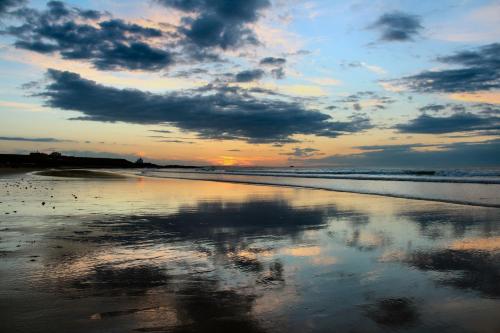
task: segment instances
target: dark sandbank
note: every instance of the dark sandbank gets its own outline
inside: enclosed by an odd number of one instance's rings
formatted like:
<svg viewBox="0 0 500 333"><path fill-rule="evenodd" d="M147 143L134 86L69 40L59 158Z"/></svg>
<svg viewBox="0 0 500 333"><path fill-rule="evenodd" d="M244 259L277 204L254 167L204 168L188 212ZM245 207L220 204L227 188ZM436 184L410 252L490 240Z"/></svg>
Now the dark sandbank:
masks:
<svg viewBox="0 0 500 333"><path fill-rule="evenodd" d="M42 171L36 172L37 175L46 176L56 177L77 178L109 178L113 179L122 178L126 178L126 176L120 174L109 172L102 171L84 170L50 170L46 171Z"/></svg>

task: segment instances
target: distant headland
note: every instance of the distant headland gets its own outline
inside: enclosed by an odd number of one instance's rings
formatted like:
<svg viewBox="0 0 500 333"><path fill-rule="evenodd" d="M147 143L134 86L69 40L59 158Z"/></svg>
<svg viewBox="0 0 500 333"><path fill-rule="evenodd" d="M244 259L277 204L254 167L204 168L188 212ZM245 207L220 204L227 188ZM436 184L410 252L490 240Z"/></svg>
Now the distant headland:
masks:
<svg viewBox="0 0 500 333"><path fill-rule="evenodd" d="M195 166L177 165L159 165L152 163L145 162L140 157L135 163L125 159L113 158L79 157L73 156L66 156L56 152L50 154L35 152L27 155L15 154L0 154L0 168L34 168L38 169L55 168L117 168L115 169L129 168L199 168Z"/></svg>

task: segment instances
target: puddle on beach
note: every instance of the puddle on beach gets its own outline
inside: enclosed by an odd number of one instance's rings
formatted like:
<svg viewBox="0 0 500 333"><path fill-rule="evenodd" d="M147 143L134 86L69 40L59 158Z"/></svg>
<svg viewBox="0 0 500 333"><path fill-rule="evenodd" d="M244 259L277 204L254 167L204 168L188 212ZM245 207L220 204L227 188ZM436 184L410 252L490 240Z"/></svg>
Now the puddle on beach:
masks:
<svg viewBox="0 0 500 333"><path fill-rule="evenodd" d="M500 214L500 209L317 190L185 180L140 178L114 179L69 179L27 175L0 177L0 332L364 332L500 332Z"/></svg>

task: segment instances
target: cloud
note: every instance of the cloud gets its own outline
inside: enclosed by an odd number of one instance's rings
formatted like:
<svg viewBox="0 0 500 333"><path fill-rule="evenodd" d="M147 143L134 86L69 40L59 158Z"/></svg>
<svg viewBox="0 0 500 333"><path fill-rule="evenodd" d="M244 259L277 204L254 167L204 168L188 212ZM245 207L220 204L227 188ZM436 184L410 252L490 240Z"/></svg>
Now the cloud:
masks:
<svg viewBox="0 0 500 333"><path fill-rule="evenodd" d="M182 130L197 133L200 138L227 140L243 140L254 143L294 142L292 136L297 134L323 136L333 138L343 134L359 132L372 127L369 119L365 117L355 117L347 121L335 121L328 115L315 110L309 110L296 101L283 99L257 98L248 91L238 87L219 86L208 86L201 89L197 89L158 94L131 89L121 89L104 86L83 78L76 73L53 70L48 70L47 75L49 81L40 96L46 98L46 103L49 107L82 112L82 116L75 119L108 122L124 122L138 124L172 125Z"/></svg>
<svg viewBox="0 0 500 333"><path fill-rule="evenodd" d="M422 28L420 17L415 15L408 14L403 12L395 11L396 12L386 13L380 16L376 22L369 26L369 28L379 30L381 34L380 40L384 41L395 42L413 41L414 37L418 36L423 27Z"/></svg>
<svg viewBox="0 0 500 333"><path fill-rule="evenodd" d="M276 67L272 69L271 70L271 74L275 79L280 80L285 78L285 71L283 67L286 63L286 59L284 58L271 57L267 57L260 60L259 64L263 66L270 67Z"/></svg>
<svg viewBox="0 0 500 333"><path fill-rule="evenodd" d="M253 30L247 25L258 20L262 10L270 6L269 0L157 0L158 3L170 8L174 8L187 14L182 20L182 25L178 30L182 34L192 43L198 47L202 48L211 47L219 47L223 49L237 48L246 44L258 44L257 38Z"/></svg>
<svg viewBox="0 0 500 333"><path fill-rule="evenodd" d="M285 58L267 57L262 59L261 58L260 63L261 65L270 66L281 66L285 64L286 63L286 59Z"/></svg>
<svg viewBox="0 0 500 333"><path fill-rule="evenodd" d="M447 108L447 105L435 104L429 104L419 108L419 111L423 112L430 111L436 112L444 110Z"/></svg>
<svg viewBox="0 0 500 333"><path fill-rule="evenodd" d="M263 70L259 69L256 69L252 70L248 70L242 71L236 74L235 77L235 81L238 82L248 82L255 81L260 79L264 76L265 72Z"/></svg>
<svg viewBox="0 0 500 333"><path fill-rule="evenodd" d="M168 130L149 130L150 132L163 133L172 133L172 131Z"/></svg>
<svg viewBox="0 0 500 333"><path fill-rule="evenodd" d="M395 102L395 100L387 96L380 95L373 91L361 91L347 96L337 101L339 103L348 104L356 111L360 111L364 108L370 107L375 108L372 110L379 110L386 109L388 105L389 105ZM344 109L348 109L345 106Z"/></svg>
<svg viewBox="0 0 500 333"><path fill-rule="evenodd" d="M279 80L284 79L286 74L285 73L284 69L281 67L277 68L275 68L271 70L271 74L275 79Z"/></svg>
<svg viewBox="0 0 500 333"><path fill-rule="evenodd" d="M284 153L279 154L281 155L290 156L296 158L307 158L320 155L325 155L321 153L319 153L320 150L313 148L303 148L295 147L292 152Z"/></svg>
<svg viewBox="0 0 500 333"><path fill-rule="evenodd" d="M466 92L471 92L500 89L500 44L496 43L480 47L471 51L463 51L447 56L437 58L437 61L449 65L457 65L461 68L453 69L447 69L431 71L425 71L412 76L405 77L399 81L415 91L422 92L443 92L447 93Z"/></svg>
<svg viewBox="0 0 500 333"><path fill-rule="evenodd" d="M43 54L59 54L63 59L84 60L91 62L96 68L103 70L142 70L151 71L163 68L173 63L173 53L155 46L151 41L164 37L164 32L158 29L146 27L116 19L109 18L104 20L99 19L107 15L96 11L71 8L59 1L52 1L47 3L47 9L42 11L26 8L16 11L16 17L22 21L21 25L8 27L4 32L16 38L14 44L17 48L24 49Z"/></svg>
<svg viewBox="0 0 500 333"><path fill-rule="evenodd" d="M189 69L178 71L170 75L170 76L175 77L186 78L208 74L208 70L203 68L189 68Z"/></svg>
<svg viewBox="0 0 500 333"><path fill-rule="evenodd" d="M186 141L175 139L166 139L162 140L158 140L155 142L171 143L188 144L194 144L195 142L190 141Z"/></svg>
<svg viewBox="0 0 500 333"><path fill-rule="evenodd" d="M409 121L408 123L395 125L395 127L399 132L406 133L437 134L441 134L458 132L475 131L500 131L500 117L494 115L492 116L487 116L479 115L469 112L461 112L443 117L436 117L425 114L422 114L416 118Z"/></svg>
<svg viewBox="0 0 500 333"><path fill-rule="evenodd" d="M376 65L371 65L364 62L357 61L353 61L351 62L345 62L341 63L341 67L346 68L364 68L374 73L380 75L384 75L388 73L381 67Z"/></svg>
<svg viewBox="0 0 500 333"><path fill-rule="evenodd" d="M500 139L480 142L465 142L439 145L440 150L416 150L423 147L432 147L432 145L413 144L397 145L362 146L357 148L367 151L359 154L347 155L335 155L322 158L307 160L310 165L331 165L376 167L408 167L412 168L421 167L449 167L496 166L500 165Z"/></svg>
<svg viewBox="0 0 500 333"><path fill-rule="evenodd" d="M4 14L8 14L10 9L21 6L22 5L26 3L26 0L0 0L0 17L4 15Z"/></svg>
<svg viewBox="0 0 500 333"><path fill-rule="evenodd" d="M76 141L70 140L59 139L47 137L49 138L40 138L20 137L8 137L2 136L1 138L0 136L0 141L16 141L35 142L48 142L46 143L53 142L74 142Z"/></svg>

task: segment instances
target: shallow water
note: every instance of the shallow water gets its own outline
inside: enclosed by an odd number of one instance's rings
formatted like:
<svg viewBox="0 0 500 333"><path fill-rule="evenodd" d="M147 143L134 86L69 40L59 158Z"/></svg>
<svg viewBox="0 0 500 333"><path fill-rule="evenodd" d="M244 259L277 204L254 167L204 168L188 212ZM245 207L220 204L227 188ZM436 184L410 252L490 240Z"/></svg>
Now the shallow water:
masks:
<svg viewBox="0 0 500 333"><path fill-rule="evenodd" d="M23 175L0 179L0 332L362 332L499 332L500 292L500 209L318 190L187 180L140 178L120 180L65 179Z"/></svg>
<svg viewBox="0 0 500 333"><path fill-rule="evenodd" d="M449 177L441 180L437 177L426 177L414 176L405 178L400 176L396 177L384 178L379 177L371 178L364 175L360 178L352 175L335 176L319 174L297 174L285 173L281 174L275 173L263 173L249 172L243 173L239 171L223 172L218 170L210 172L200 171L158 170L150 170L140 171L141 174L153 177L210 180L244 183L304 187L365 194L373 194L405 198L429 200L500 208L500 180L491 181L482 176L475 179L466 178L454 179Z"/></svg>

